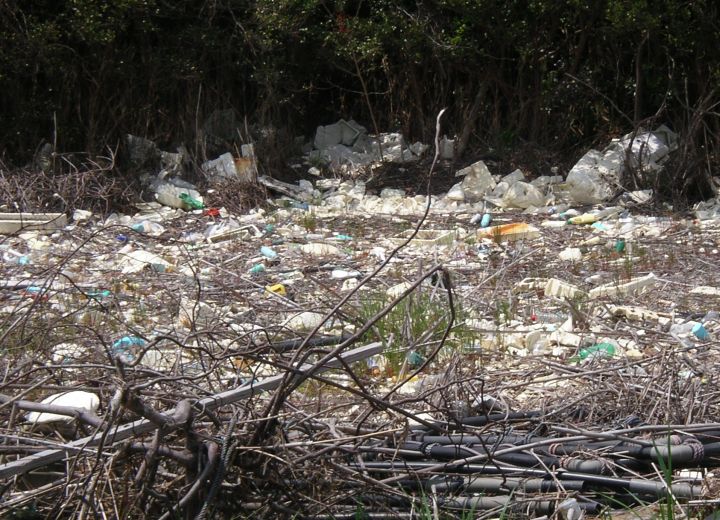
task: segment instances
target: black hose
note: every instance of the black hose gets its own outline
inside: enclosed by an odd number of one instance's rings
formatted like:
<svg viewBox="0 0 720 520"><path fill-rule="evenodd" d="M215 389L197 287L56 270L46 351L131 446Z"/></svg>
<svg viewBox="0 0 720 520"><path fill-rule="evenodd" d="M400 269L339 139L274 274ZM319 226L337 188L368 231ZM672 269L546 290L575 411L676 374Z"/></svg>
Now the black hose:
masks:
<svg viewBox="0 0 720 520"><path fill-rule="evenodd" d="M444 427L450 429L454 429L460 426L484 426L490 423L497 422L508 422L523 421L537 418L542 416L542 411L527 411L525 412L495 413L478 416L465 417L456 421L446 422L435 422L434 425L440 429ZM427 431L426 427L420 425L412 429L416 432Z"/></svg>
<svg viewBox="0 0 720 520"><path fill-rule="evenodd" d="M615 490L626 490L632 493L648 495L658 498L667 495L667 487L664 482L636 479L628 479L571 471L561 471L554 473L549 473L543 469L508 467L493 465L466 464L461 466L449 465L441 471L460 473L485 474L497 474L533 476L543 478L553 477L561 481L582 481L586 483L585 489L594 488L598 486ZM389 470L395 472L401 472L416 471L435 466L435 463L423 461L421 462L402 463L394 462L368 462L363 465L364 470ZM690 498L702 496L702 486L680 482L671 484L671 489L676 498ZM351 468L358 470L359 465L351 464ZM596 486L588 486L592 483Z"/></svg>
<svg viewBox="0 0 720 520"><path fill-rule="evenodd" d="M317 336L312 338L305 343L307 347L315 347L335 345L342 343L352 336L348 333L344 333L341 335L337 336ZM271 343L268 345L277 352L282 352L297 349L306 341L304 337L297 339L287 340Z"/></svg>

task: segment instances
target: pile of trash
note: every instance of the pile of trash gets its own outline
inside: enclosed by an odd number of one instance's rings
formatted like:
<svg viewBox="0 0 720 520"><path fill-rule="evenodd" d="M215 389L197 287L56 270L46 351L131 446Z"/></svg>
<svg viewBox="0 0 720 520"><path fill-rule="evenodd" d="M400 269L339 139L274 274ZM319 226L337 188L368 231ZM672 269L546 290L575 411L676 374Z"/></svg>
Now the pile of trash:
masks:
<svg viewBox="0 0 720 520"><path fill-rule="evenodd" d="M366 129L353 120L347 121L341 119L337 123L317 128L312 149L306 155L307 160L312 163L323 164L333 173L347 173L356 171L360 168L384 161L400 163L416 161L428 151L429 146L418 142L407 146L403 136L398 133L386 133L375 136L369 136ZM317 167L313 167L310 172L315 175L320 173Z"/></svg>
<svg viewBox="0 0 720 520"><path fill-rule="evenodd" d="M503 511L572 518L656 501L698 511L711 505L716 478L720 404L714 389L720 361L720 219L717 201L699 204L694 218L643 215L640 194L619 199L606 173L619 148L634 150L642 172L658 167L673 145L658 131L620 140L598 160L582 159L565 180L559 174L528 180L521 170L497 176L481 161L457 172L462 179L444 196L409 196L397 188L370 195L362 181L325 178L291 184L258 175L256 179L279 197L242 215L205 204L207 199L167 164L155 178L156 201L137 203L133 214L0 214L3 277L0 305L4 359L0 412L6 425L0 475L5 482L3 508L51 510L58 501L91 512L118 510L153 515L228 513L261 516L296 514L309 518L354 518L356 514L410 516L431 497L437 509L455 514L482 509L499 517ZM349 121L316 134L316 151L353 149L366 132ZM250 147L243 162L231 155L205 164L207 174L227 178L258 167ZM399 140L372 141L369 148L351 153L417 154Z"/></svg>

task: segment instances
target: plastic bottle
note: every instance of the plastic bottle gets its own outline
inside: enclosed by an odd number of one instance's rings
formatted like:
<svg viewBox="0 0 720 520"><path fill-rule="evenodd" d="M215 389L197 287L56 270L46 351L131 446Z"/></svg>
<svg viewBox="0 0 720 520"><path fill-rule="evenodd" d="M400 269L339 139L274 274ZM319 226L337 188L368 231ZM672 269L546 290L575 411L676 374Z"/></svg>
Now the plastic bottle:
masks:
<svg viewBox="0 0 720 520"><path fill-rule="evenodd" d="M424 357L418 352L413 350L413 351L408 352L407 356L407 360L408 364L411 368L416 368L420 366L424 361Z"/></svg>
<svg viewBox="0 0 720 520"><path fill-rule="evenodd" d="M697 338L701 340L705 340L709 338L709 333L705 328L702 323L695 323L692 328L691 331Z"/></svg>
<svg viewBox="0 0 720 520"><path fill-rule="evenodd" d="M151 236L159 236L166 230L161 224L146 220L140 222L132 225L132 229L137 232L144 233Z"/></svg>
<svg viewBox="0 0 720 520"><path fill-rule="evenodd" d="M290 208L297 209L301 209L306 211L309 210L309 204L305 202L291 201L289 205Z"/></svg>
<svg viewBox="0 0 720 520"><path fill-rule="evenodd" d="M362 275L359 271L353 270L333 269L331 273L331 278L343 280L351 278L356 278Z"/></svg>
<svg viewBox="0 0 720 520"><path fill-rule="evenodd" d="M85 296L89 299L101 300L107 298L109 298L112 294L110 290L98 290L92 289L94 290L89 290L85 292Z"/></svg>
<svg viewBox="0 0 720 520"><path fill-rule="evenodd" d="M12 249L8 249L3 255L3 259L8 263L20 265L27 265L31 263L31 259L28 255L24 255Z"/></svg>
<svg viewBox="0 0 720 520"><path fill-rule="evenodd" d="M125 336L115 341L112 345L112 353L113 357L122 357L125 361L130 362L136 357L136 351L145 346L146 342L141 338L134 336Z"/></svg>
<svg viewBox="0 0 720 520"><path fill-rule="evenodd" d="M597 215L590 213L586 213L570 218L567 221L568 224L581 225L587 224L591 224L597 221Z"/></svg>
<svg viewBox="0 0 720 520"><path fill-rule="evenodd" d="M702 324L695 321L688 321L688 322L677 324L673 324L670 328L670 333L681 335L686 335L691 333L700 339L707 339L709 336L708 332Z"/></svg>
<svg viewBox="0 0 720 520"><path fill-rule="evenodd" d="M701 319L702 323L705 323L709 321L720 321L720 314L716 311L710 311Z"/></svg>
<svg viewBox="0 0 720 520"><path fill-rule="evenodd" d="M201 209L205 207L204 203L191 197L188 193L180 193L178 196L179 199L190 208L194 210Z"/></svg>
<svg viewBox="0 0 720 520"><path fill-rule="evenodd" d="M483 214L477 214L473 216L470 220L470 224L474 225L479 224L481 228L487 228L490 224L492 220L492 216L488 213Z"/></svg>
<svg viewBox="0 0 720 520"><path fill-rule="evenodd" d="M269 247L265 246L262 246L260 250L261 254L267 258L271 260L277 259L278 255L279 254Z"/></svg>
<svg viewBox="0 0 720 520"><path fill-rule="evenodd" d="M264 272L266 269L264 265L262 264L257 264L250 268L248 273L253 274L258 274Z"/></svg>
<svg viewBox="0 0 720 520"><path fill-rule="evenodd" d="M615 346L611 343L600 343L580 350L577 357L581 360L585 360L590 358L601 357L612 357L616 354Z"/></svg>
<svg viewBox="0 0 720 520"><path fill-rule="evenodd" d="M568 317L566 313L558 312L538 311L533 313L530 317L531 321L539 323L554 324L560 323L565 321Z"/></svg>

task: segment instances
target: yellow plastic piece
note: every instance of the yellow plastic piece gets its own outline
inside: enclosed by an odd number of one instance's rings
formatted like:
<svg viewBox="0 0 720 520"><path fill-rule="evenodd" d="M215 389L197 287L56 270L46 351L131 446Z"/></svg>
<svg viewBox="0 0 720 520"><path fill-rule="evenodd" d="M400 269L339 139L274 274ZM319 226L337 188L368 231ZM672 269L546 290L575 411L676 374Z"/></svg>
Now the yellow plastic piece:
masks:
<svg viewBox="0 0 720 520"><path fill-rule="evenodd" d="M286 289L283 284L273 284L275 285L270 285L265 288L268 292L281 296L286 297L287 295Z"/></svg>
<svg viewBox="0 0 720 520"><path fill-rule="evenodd" d="M597 215L589 213L585 213L578 216L573 217L569 218L567 222L570 224L580 225L587 224L591 224L597 221Z"/></svg>

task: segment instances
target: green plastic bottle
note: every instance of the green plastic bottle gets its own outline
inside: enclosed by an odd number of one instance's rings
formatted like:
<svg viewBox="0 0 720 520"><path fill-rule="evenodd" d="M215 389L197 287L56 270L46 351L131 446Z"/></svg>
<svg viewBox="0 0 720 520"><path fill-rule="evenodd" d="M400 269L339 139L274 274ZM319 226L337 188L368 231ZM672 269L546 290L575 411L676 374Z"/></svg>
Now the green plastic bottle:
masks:
<svg viewBox="0 0 720 520"><path fill-rule="evenodd" d="M615 345L605 342L603 343L599 343L589 347L580 350L577 355L570 359L571 362L579 362L592 357L613 357L616 352Z"/></svg>
<svg viewBox="0 0 720 520"><path fill-rule="evenodd" d="M193 198L187 193L181 193L178 197L188 206L192 209L202 209L205 207L203 203Z"/></svg>

